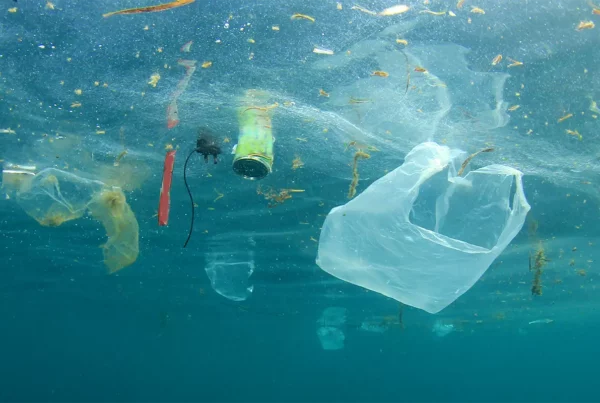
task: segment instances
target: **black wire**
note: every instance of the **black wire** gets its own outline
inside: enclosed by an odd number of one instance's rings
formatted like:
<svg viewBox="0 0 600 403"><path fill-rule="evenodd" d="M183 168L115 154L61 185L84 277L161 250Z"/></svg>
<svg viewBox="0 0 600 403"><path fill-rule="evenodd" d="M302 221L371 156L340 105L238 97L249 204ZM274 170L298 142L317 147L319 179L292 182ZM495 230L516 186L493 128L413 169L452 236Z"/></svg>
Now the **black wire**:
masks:
<svg viewBox="0 0 600 403"><path fill-rule="evenodd" d="M194 153L198 151L198 149L194 149L188 156L185 161L184 168L184 182L188 193L190 198L192 211L190 226L189 232L186 240L183 247L186 247L191 237L193 229L194 224L195 212L195 206L192 194L189 187L186 174L187 170L187 165L190 158Z"/></svg>

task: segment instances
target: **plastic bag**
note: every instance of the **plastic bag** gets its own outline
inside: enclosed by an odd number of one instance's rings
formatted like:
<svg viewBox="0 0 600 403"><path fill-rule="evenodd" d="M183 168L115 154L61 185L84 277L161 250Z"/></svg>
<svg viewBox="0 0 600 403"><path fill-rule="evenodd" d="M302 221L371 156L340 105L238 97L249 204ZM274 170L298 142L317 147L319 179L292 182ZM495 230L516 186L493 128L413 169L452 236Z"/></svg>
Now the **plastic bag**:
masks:
<svg viewBox="0 0 600 403"><path fill-rule="evenodd" d="M113 273L135 262L139 253L139 225L122 191L118 188L107 189L107 188L96 194L89 204L88 207L93 217L101 221L106 231L108 238L107 242L103 246L104 262L109 269L109 273Z"/></svg>
<svg viewBox="0 0 600 403"><path fill-rule="evenodd" d="M320 317L317 321L317 330L316 332L322 347L325 350L339 350L344 348L345 342L344 326L345 326L347 318L347 312L346 308L340 307L329 307L324 309Z"/></svg>
<svg viewBox="0 0 600 403"><path fill-rule="evenodd" d="M104 185L102 182L85 179L73 174L53 168L48 168L38 173L31 179L22 185L18 192L17 202L24 210L30 216L43 226L56 227L67 221L79 218L85 213L88 204L93 194L101 190Z"/></svg>
<svg viewBox="0 0 600 403"><path fill-rule="evenodd" d="M406 156L404 164L372 184L360 195L346 204L332 209L323 225L319 243L317 263L323 270L343 280L377 292L404 303L436 314L457 299L475 283L518 233L522 227L530 207L524 195L521 172L506 166L492 165L470 172L464 177L456 176L457 169L466 156L464 152L428 142L417 146Z"/></svg>
<svg viewBox="0 0 600 403"><path fill-rule="evenodd" d="M220 295L233 301L243 301L250 297L253 291L253 286L250 282L250 277L255 269L253 252L242 249L235 252L225 253L212 253L207 256L207 263L205 270L210 280L212 288Z"/></svg>
<svg viewBox="0 0 600 403"><path fill-rule="evenodd" d="M121 189L110 187L99 181L86 179L65 171L50 168L42 171L32 176L27 176L26 180L10 178L12 188L17 190L17 202L28 215L32 217L42 225L56 227L67 221L81 218L87 210L104 225L109 240L103 246L104 261L111 274L135 262L139 253L139 225Z"/></svg>

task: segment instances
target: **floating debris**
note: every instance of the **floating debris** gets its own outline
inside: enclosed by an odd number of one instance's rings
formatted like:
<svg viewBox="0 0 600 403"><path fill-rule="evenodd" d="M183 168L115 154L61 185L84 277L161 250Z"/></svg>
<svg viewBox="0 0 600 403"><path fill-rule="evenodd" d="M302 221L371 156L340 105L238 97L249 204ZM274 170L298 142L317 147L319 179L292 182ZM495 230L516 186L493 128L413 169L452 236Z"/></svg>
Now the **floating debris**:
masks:
<svg viewBox="0 0 600 403"><path fill-rule="evenodd" d="M501 60L502 62L502 58L503 58L501 54L498 54L492 61L492 66L493 66L497 65Z"/></svg>
<svg viewBox="0 0 600 403"><path fill-rule="evenodd" d="M179 7L193 3L196 0L177 0L170 3L168 3L152 6L125 9L113 12L103 14L103 17L106 18L115 15L122 15L143 13L154 12L158 12L174 8Z"/></svg>
<svg viewBox="0 0 600 403"><path fill-rule="evenodd" d="M568 134L576 137L581 141L583 137L582 136L577 130L571 130L567 129L566 132Z"/></svg>
<svg viewBox="0 0 600 403"><path fill-rule="evenodd" d="M115 166L119 166L121 159L127 155L127 150L123 150L116 158L113 164Z"/></svg>
<svg viewBox="0 0 600 403"><path fill-rule="evenodd" d="M350 8L353 10L357 10L370 15L377 15L377 13L367 9L358 5L356 5Z"/></svg>
<svg viewBox="0 0 600 403"><path fill-rule="evenodd" d="M550 319L538 319L540 320L535 320L528 323L529 325L538 324L549 324L554 322L554 320Z"/></svg>
<svg viewBox="0 0 600 403"><path fill-rule="evenodd" d="M292 162L292 169L294 170L305 167L304 166L304 164L299 156L297 156Z"/></svg>
<svg viewBox="0 0 600 403"><path fill-rule="evenodd" d="M385 77L383 78L389 77L389 73L388 73L384 71L375 71L370 75L372 76Z"/></svg>
<svg viewBox="0 0 600 403"><path fill-rule="evenodd" d="M574 114L570 113L566 115L559 118L557 122L558 123L560 123L574 116L572 115Z"/></svg>
<svg viewBox="0 0 600 403"><path fill-rule="evenodd" d="M360 150L355 153L353 160L353 178L351 182L348 194L348 199L352 199L356 194L356 188L358 184L359 179L358 166L358 159L369 159L371 155Z"/></svg>
<svg viewBox="0 0 600 403"><path fill-rule="evenodd" d="M328 97L329 97L329 93L328 93L322 89L320 89L319 92L319 96Z"/></svg>
<svg viewBox="0 0 600 403"><path fill-rule="evenodd" d="M335 51L327 49L323 48L315 47L314 46L313 53L325 55L333 55Z"/></svg>
<svg viewBox="0 0 600 403"><path fill-rule="evenodd" d="M590 21L581 21L576 28L577 31L581 31L587 29L593 29L595 26L594 22Z"/></svg>
<svg viewBox="0 0 600 403"><path fill-rule="evenodd" d="M397 5L385 9L379 13L378 14L378 15L383 16L392 16L401 14L405 13L410 10L410 7L406 5Z"/></svg>
<svg viewBox="0 0 600 403"><path fill-rule="evenodd" d="M172 181L172 174L174 165L176 150L171 151L167 151L164 161L162 183L159 199L158 218L158 226L164 226L168 224L168 220L170 207L170 193Z"/></svg>
<svg viewBox="0 0 600 403"><path fill-rule="evenodd" d="M156 87L161 77L159 73L155 73L151 75L150 79L151 80L147 83L153 87Z"/></svg>
<svg viewBox="0 0 600 403"><path fill-rule="evenodd" d="M428 9L418 12L421 13L419 14L424 13L436 16L442 16L446 14L446 11L442 11L436 12Z"/></svg>
<svg viewBox="0 0 600 403"><path fill-rule="evenodd" d="M457 176L461 176L469 163L472 159L481 153L485 153L494 151L494 148L487 148L476 152L472 154L465 160L461 166L460 170L458 171Z"/></svg>
<svg viewBox="0 0 600 403"><path fill-rule="evenodd" d="M308 15L297 13L296 13L291 16L291 20L295 20L302 19L307 20L313 23L315 22L315 18L312 17Z"/></svg>
<svg viewBox="0 0 600 403"><path fill-rule="evenodd" d="M177 61L179 65L185 67L186 71L185 76L181 79L177 85L176 89L171 97L171 100L167 108L167 128L171 129L179 124L179 118L178 113L177 100L187 87L192 76L196 69L196 60L182 60Z"/></svg>
<svg viewBox="0 0 600 403"><path fill-rule="evenodd" d="M201 67L203 68L207 68L211 67L213 63L211 62L213 61L206 61L202 63Z"/></svg>
<svg viewBox="0 0 600 403"><path fill-rule="evenodd" d="M478 7L474 7L471 9L471 13L480 14L485 14L485 11L482 9Z"/></svg>
<svg viewBox="0 0 600 403"><path fill-rule="evenodd" d="M187 42L180 48L181 53L182 52L188 53L191 51L191 47L193 43L193 40L191 40Z"/></svg>
<svg viewBox="0 0 600 403"><path fill-rule="evenodd" d="M512 62L507 67L511 68L512 67L522 66L523 64L522 62L514 60L510 58L507 59Z"/></svg>

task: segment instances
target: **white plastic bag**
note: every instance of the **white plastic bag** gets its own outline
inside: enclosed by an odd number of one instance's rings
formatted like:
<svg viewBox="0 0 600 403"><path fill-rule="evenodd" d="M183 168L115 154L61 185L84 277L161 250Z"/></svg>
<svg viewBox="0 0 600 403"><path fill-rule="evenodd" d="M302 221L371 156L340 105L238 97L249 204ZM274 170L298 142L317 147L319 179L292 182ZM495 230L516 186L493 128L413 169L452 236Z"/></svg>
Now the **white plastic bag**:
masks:
<svg viewBox="0 0 600 403"><path fill-rule="evenodd" d="M470 172L465 177L457 177L456 172L468 154L428 141L417 146L406 156L403 165L373 183L360 195L346 204L332 209L325 221L320 237L317 264L325 271L340 279L377 292L404 303L436 314L453 302L476 282L521 229L530 208L523 191L522 173L512 168L500 165L492 165Z"/></svg>

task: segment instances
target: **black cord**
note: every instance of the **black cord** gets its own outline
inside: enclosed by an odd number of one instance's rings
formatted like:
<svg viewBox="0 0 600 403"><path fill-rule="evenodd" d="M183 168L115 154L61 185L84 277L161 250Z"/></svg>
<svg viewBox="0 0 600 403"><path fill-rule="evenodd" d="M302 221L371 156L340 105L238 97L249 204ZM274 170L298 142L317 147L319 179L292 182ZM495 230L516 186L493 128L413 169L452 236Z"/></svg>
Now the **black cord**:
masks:
<svg viewBox="0 0 600 403"><path fill-rule="evenodd" d="M187 165L190 158L194 153L198 151L198 149L194 149L188 156L185 161L184 168L184 182L188 193L190 198L192 211L190 227L188 235L183 247L186 248L187 245L191 237L193 229L194 224L195 212L195 206L192 194L189 187L186 174L187 170Z"/></svg>

